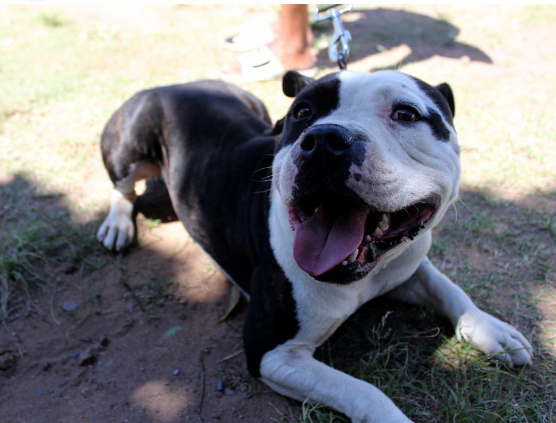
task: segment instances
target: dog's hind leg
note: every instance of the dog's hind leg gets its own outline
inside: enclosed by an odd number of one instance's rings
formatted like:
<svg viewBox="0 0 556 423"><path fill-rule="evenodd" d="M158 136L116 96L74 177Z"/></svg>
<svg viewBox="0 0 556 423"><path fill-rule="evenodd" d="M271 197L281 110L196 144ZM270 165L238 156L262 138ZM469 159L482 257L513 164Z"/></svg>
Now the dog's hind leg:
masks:
<svg viewBox="0 0 556 423"><path fill-rule="evenodd" d="M133 163L131 170L125 178L115 183L114 189L111 194L110 210L107 217L97 232L97 238L103 245L106 249L119 251L126 247L133 241L135 234L135 226L133 220L133 207L135 199L135 183L140 180L160 175L160 168L152 163L145 161Z"/></svg>
<svg viewBox="0 0 556 423"><path fill-rule="evenodd" d="M132 243L135 235L135 226L133 220L133 207L136 196L135 191L135 183L140 180L161 175L159 163L160 149L158 141L158 132L153 122L160 122L158 116L160 109L156 100L149 92L142 92L135 96L123 105L113 116L106 126L101 139L101 148L104 162L114 186L111 196L110 209L109 214L97 232L97 239L109 250L120 251Z"/></svg>

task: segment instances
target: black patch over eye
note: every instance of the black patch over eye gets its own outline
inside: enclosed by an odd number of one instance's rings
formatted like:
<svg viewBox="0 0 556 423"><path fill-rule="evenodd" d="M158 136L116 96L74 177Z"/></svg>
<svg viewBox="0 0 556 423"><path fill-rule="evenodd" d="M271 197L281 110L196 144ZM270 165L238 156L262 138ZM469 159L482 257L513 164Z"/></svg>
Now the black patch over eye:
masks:
<svg viewBox="0 0 556 423"><path fill-rule="evenodd" d="M303 102L299 102L294 108L293 112L293 116L297 119L304 119L309 117L312 115L312 111L308 104Z"/></svg>
<svg viewBox="0 0 556 423"><path fill-rule="evenodd" d="M421 117L418 111L414 107L403 105L405 106L398 106L391 115L391 119L396 121L407 122L413 122L420 121Z"/></svg>

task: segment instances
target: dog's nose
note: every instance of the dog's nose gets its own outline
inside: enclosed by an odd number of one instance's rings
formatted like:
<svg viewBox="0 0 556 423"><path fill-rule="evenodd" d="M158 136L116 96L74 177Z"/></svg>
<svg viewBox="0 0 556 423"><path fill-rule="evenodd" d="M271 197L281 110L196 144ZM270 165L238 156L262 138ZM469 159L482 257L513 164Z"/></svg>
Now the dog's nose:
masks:
<svg viewBox="0 0 556 423"><path fill-rule="evenodd" d="M327 156L331 158L340 156L348 153L352 146L354 141L353 135L345 128L341 126L333 124L316 125L306 131L300 143L300 153L303 159L308 160L316 156L325 157Z"/></svg>

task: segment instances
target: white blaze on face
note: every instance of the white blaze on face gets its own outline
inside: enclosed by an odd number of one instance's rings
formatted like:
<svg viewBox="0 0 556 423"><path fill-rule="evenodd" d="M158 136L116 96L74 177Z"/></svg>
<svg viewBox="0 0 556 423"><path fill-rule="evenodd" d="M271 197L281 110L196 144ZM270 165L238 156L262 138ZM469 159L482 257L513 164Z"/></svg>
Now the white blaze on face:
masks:
<svg viewBox="0 0 556 423"><path fill-rule="evenodd" d="M346 185L361 197L366 203L384 211L397 211L422 200L433 194L441 197L442 201L434 217L439 218L456 197L460 174L459 147L456 133L432 99L422 90L414 79L402 73L387 71L370 74L346 71L338 74L341 81L339 107L313 124L335 124L366 135L365 152L361 162L352 164ZM277 153L273 167L274 183L284 204L291 205L293 189L298 170L293 161L292 152L297 146L297 142L285 147ZM431 123L424 120L412 123L398 122L392 119L395 105L401 103L408 103L414 106L422 116L428 116L428 111L433 110L440 116L449 134L449 140L438 139L432 130Z"/></svg>
<svg viewBox="0 0 556 423"><path fill-rule="evenodd" d="M443 122L450 132L450 138L447 142L437 139L426 121L405 125L392 120L393 106L402 102L409 103L415 106L425 117L429 108L442 115L434 101L423 92L412 78L400 73L387 71L370 74L351 72L341 72L340 107L318 123L333 123L357 130L365 134L368 138L362 165L352 164L347 185L369 204L386 211L395 211L421 200L432 194L440 195L443 199L442 204L447 206L456 196L460 172L458 141L455 132L448 122Z"/></svg>

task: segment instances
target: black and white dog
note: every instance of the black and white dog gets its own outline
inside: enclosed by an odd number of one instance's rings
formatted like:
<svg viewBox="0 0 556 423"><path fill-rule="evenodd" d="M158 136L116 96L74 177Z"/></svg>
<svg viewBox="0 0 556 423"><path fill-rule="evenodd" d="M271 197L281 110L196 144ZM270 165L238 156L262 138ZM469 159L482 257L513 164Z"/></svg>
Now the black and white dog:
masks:
<svg viewBox="0 0 556 423"><path fill-rule="evenodd" d="M531 365L531 345L515 328L478 309L467 295L433 266L426 256L431 244L431 231L457 196L460 173L459 146L453 125L454 103L449 85L434 87L399 72L362 73L343 71L313 81L290 71L283 79L284 94L295 98L285 118L272 128L264 105L251 94L222 82L208 81L151 89L136 94L115 113L104 130L101 143L104 162L114 185L109 215L98 232L98 239L108 249L120 250L130 244L135 236L132 218L136 180L161 174L167 186L175 211L193 238L250 301L244 332L244 345L250 373L281 394L303 401L307 399L333 407L349 416L355 422L406 422L410 421L378 388L331 368L313 358L314 351L361 305L379 295L430 307L447 316L454 325L458 339L464 339L486 354L493 354L510 365Z"/></svg>

